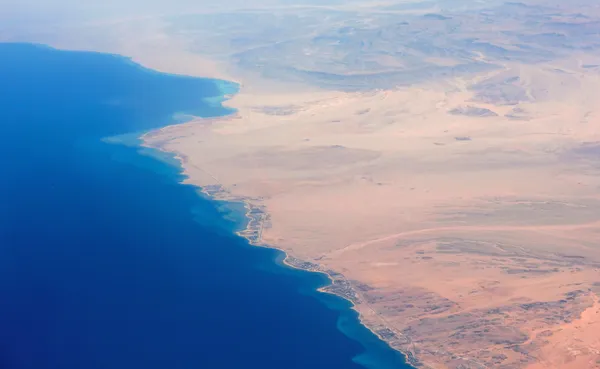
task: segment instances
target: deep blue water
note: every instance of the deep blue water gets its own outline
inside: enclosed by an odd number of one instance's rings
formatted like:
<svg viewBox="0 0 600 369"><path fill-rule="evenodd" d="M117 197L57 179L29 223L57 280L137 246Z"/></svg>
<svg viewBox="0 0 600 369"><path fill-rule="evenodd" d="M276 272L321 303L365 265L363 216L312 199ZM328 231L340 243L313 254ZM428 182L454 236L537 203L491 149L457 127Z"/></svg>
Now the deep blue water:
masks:
<svg viewBox="0 0 600 369"><path fill-rule="evenodd" d="M285 268L275 262L280 252L252 247L233 234L239 214L226 214L222 205L199 197L195 188L180 184L180 169L138 147L107 143L103 138L154 129L172 122L174 114L183 113L210 116L228 114L227 109L203 99L222 96L222 87L236 87L214 81L161 74L141 68L120 57L91 53L64 52L34 45L0 44L0 369L198 369L245 368L276 369L361 368L357 361L374 368L405 368L404 359L359 325L348 303L336 297L314 292L325 280L323 276Z"/></svg>

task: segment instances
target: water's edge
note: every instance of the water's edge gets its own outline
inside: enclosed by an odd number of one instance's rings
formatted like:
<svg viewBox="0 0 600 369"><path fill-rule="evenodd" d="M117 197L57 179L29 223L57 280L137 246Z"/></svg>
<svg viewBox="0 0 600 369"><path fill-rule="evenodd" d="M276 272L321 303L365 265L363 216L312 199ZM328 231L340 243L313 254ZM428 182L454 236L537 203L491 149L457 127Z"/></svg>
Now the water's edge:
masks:
<svg viewBox="0 0 600 369"><path fill-rule="evenodd" d="M198 189L199 196L225 205L230 211L239 212L243 208L244 223L239 223L235 234L245 239L249 245L278 251L278 255L273 261L277 267L299 270L305 272L318 274L324 277L323 285L309 293L326 304L328 308L344 313L344 309L352 312L353 317L341 316L340 319L356 318L356 323L367 330L382 343L402 356L406 366L428 368L420 362L412 349L411 339L390 326L376 314L381 323L377 326L368 323L360 312L357 307L360 302L359 294L349 281L342 274L315 263L302 260L276 245L269 244L262 241L262 232L265 222L269 220L269 215L264 207L253 203L251 199L231 196L223 185L199 186L189 181L185 181L185 185L191 185ZM167 149L159 145L152 145L146 142L145 137L172 125L167 126L137 135L137 145L140 151L157 159L176 167L186 180L185 169L186 158L184 154ZM365 357L357 356L352 360L366 367L375 369L370 360L366 346ZM346 336L364 345L363 340L347 328L338 325L338 329ZM344 302L342 308L339 303L333 305L324 300L326 295L330 295ZM221 99L215 98L215 103L220 104L233 94L229 92Z"/></svg>
<svg viewBox="0 0 600 369"><path fill-rule="evenodd" d="M60 50L28 44L0 44L0 65L3 128L1 151L7 181L0 181L0 244L0 290L11 304L0 304L0 367L9 369L107 367L193 367L234 368L241 367L290 368L407 369L403 358L361 325L351 303L325 291L335 284L333 273L311 273L305 265L292 266L294 258L265 245L262 251L251 245L267 214L252 208L258 202L218 198L218 189L196 187L186 177L189 166L170 153L144 146L140 136L165 126L186 122L195 117L214 118L234 113L222 102L228 98L227 89L238 85L214 79L164 75L115 55Z"/></svg>
<svg viewBox="0 0 600 369"><path fill-rule="evenodd" d="M269 218L269 214L263 206L256 204L250 198L232 197L223 185L200 186L195 184L185 175L187 158L184 153L172 151L160 145L149 144L144 138L171 126L190 122L196 119L213 119L226 118L237 113L234 108L226 107L227 112L223 115L201 117L184 114L175 114L171 123L154 129L105 138L106 143L126 145L137 149L139 154L149 156L172 167L180 173L180 183L193 186L202 198L217 203L217 208L221 209L222 216L236 224L230 231L247 241L250 246L275 250L278 254L273 260L273 266L279 268L279 272L289 269L320 275L323 279L321 285L314 290L302 292L316 298L325 304L328 308L339 312L338 330L351 339L363 345L365 352L353 358L354 361L370 369L394 369L383 362L372 361L376 358L369 354L369 346L381 344L391 351L401 356L402 366L425 367L415 356L410 339L390 326L376 314L380 324L373 325L366 321L357 308L360 298L358 292L342 274L317 264L300 259L279 247L262 241L262 231L264 224ZM235 82L217 79L201 78L213 82L219 91L218 95L202 99L207 104L216 108L223 108L225 102L239 92L241 85ZM150 72L164 74L137 64L129 59L124 58L131 64ZM366 337L365 332L355 332L357 328L367 330L372 337ZM358 327L351 327L341 321L350 322ZM338 301L333 301L327 296L334 297ZM378 346L378 351L384 349Z"/></svg>

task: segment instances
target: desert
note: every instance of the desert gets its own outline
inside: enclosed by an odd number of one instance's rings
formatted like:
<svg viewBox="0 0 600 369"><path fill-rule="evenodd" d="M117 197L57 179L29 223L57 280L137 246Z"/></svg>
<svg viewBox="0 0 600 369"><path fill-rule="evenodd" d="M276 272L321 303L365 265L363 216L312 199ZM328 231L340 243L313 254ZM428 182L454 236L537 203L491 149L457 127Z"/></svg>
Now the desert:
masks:
<svg viewBox="0 0 600 369"><path fill-rule="evenodd" d="M334 283L326 289L350 299L365 325L406 356L413 366L430 368L581 369L600 368L600 7L593 1L454 2L363 2L304 4L288 7L268 4L142 19L110 23L111 34L97 48L124 54L145 65L170 72L215 77L239 83L240 89L224 103L236 111L226 118L199 118L144 134L144 144L173 154L181 161L187 180L216 199L245 202L252 222L241 234L257 245L281 249L288 254L288 265L329 273ZM51 44L76 48L100 36L107 25L86 26L79 34L39 33Z"/></svg>

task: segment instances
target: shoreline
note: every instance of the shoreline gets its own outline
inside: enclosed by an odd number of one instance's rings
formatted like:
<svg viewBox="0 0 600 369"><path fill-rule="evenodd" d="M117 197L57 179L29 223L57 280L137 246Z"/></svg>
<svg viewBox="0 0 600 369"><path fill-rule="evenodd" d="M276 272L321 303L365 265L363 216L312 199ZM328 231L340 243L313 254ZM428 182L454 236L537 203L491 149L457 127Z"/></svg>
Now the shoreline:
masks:
<svg viewBox="0 0 600 369"><path fill-rule="evenodd" d="M356 313L358 324L364 327L391 349L402 355L406 365L415 368L430 368L417 358L414 349L393 346L395 341L397 346L413 346L412 340L386 323L384 319L372 309L368 307L379 320L379 328L366 321L364 314L356 307L363 302L355 287L342 274L312 262L301 260L280 247L262 242L262 233L265 223L269 221L269 214L263 206L252 203L252 198L230 195L226 188L221 184L201 186L186 180L188 177L185 166L187 159L183 153L164 149L164 148L148 144L144 137L173 125L169 125L138 135L139 142L137 147L156 150L172 156L179 164L182 176L186 178L181 183L192 185L197 188L202 195L213 201L220 201L232 203L236 202L244 204L246 222L243 229L235 231L235 235L245 239L250 246L276 250L282 254L282 258L274 261L282 266L302 271L321 274L326 277L328 281L327 285L316 288L316 292L329 294L340 298L350 303L350 309ZM211 177L218 183L218 179L211 174L206 172ZM201 119L213 120L219 117L201 118Z"/></svg>
<svg viewBox="0 0 600 369"><path fill-rule="evenodd" d="M296 257L289 252L277 246L259 242L261 240L254 241L244 233L252 230L249 223L253 220L252 213L254 205L245 200L244 205L247 210L246 216L249 220L248 227L241 231L236 232L237 235L246 239L251 246L277 250L282 253L283 257L280 262L285 266L294 269L324 275L328 280L328 284L316 289L316 292L330 294L340 298L350 303L352 310L357 313L358 323L364 327L380 340L386 344L389 348L398 352L404 357L406 364L415 367L427 367L416 358L412 352L407 353L393 347L388 339L383 336L381 330L374 327L365 321L362 313L358 310L357 305L361 303L361 299L359 294L356 289L342 274L330 269L326 269L318 264L303 260ZM382 325L387 329L387 333L393 335L400 335L407 340L407 344L412 344L409 338L389 327L382 320ZM371 309L378 319L383 319ZM269 217L265 211L264 217ZM261 230L261 234L263 224L261 224Z"/></svg>
<svg viewBox="0 0 600 369"><path fill-rule="evenodd" d="M326 344L304 354L327 357L335 344L358 347L340 356L374 369L509 366L531 369L573 359L593 363L600 354L592 325L581 325L577 331L572 324L593 297L600 296L600 254L594 243L600 228L600 202L594 189L600 185L593 159L600 139L598 106L600 79L595 78L599 56L592 51L593 38L578 38L578 53L542 38L518 38L528 32L529 13L534 12L549 31L565 29L551 17L564 9L567 39L589 25L576 17L577 8L537 2L507 20L502 18L506 4L483 4L477 16L459 7L436 21L423 11L395 10L380 4L303 9L297 20L288 6L263 5L255 12L242 6L232 14L228 5L200 14L183 10L167 17L157 13L144 18L75 22L48 29L41 27L8 29L8 40L49 44L60 50L108 53L150 74L178 76L192 87L195 77L207 81L194 88L157 91L176 108L159 115L148 110L138 132L134 151L169 163L159 169L172 178L171 185L188 193L182 216L194 219L200 228L213 228L271 274L248 297L265 292L271 301L270 286L289 276L300 282L279 290L279 305L287 304L278 329L288 328L285 338L310 327ZM371 66L373 57L356 43L383 31L390 42L374 45L371 51L385 54L388 49L412 45L398 35L420 31L424 39L450 43L454 52L440 56L435 50L416 51L410 60L394 53ZM463 55L456 41L468 40L474 30L481 33L482 43L523 44L523 49L507 48L512 60L482 45L479 53ZM233 282L245 284L240 270L254 266L223 253L222 270L234 264ZM329 309L310 311L296 303L297 295L308 295ZM515 31L500 40L488 22L495 17L499 26ZM453 33L436 40L436 27L459 24ZM130 107L119 91L102 102ZM345 34L346 26L366 23L359 33ZM241 27L238 15L258 25L251 29ZM202 236L190 245L205 245L219 245ZM394 27L395 17L407 21L409 27ZM376 71L372 79L360 75L364 68ZM236 85L238 90L227 94L218 87ZM306 323L290 329L307 310ZM231 330L231 339L253 334ZM327 42L330 37L349 40L345 43ZM320 333L321 327L331 331L333 339ZM273 250L253 253L252 246ZM240 50L239 39L252 41ZM265 34L277 42L264 44ZM600 15L590 10L589 21ZM290 309L293 320L284 316Z"/></svg>

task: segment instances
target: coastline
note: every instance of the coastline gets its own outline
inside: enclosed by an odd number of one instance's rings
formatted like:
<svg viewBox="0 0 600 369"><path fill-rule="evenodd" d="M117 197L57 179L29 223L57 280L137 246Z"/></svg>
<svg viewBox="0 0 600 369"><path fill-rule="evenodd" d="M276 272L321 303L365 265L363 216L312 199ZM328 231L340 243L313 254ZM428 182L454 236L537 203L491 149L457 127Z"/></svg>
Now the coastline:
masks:
<svg viewBox="0 0 600 369"><path fill-rule="evenodd" d="M351 360L362 348L336 329L335 312L301 293L323 283L321 276L286 271L270 261L280 253L254 249L232 232L232 223L219 212L221 204L199 197L196 187L178 184L183 178L179 164L169 155L139 148L132 132L163 126L177 111L195 111L197 97L219 92L199 80L193 86L176 84L119 62L123 69L99 68L103 63L94 64L92 69L81 68L81 55L49 51L50 55L65 56L68 63L43 63L46 50L37 58L31 58L42 71L63 79L58 93L43 78L26 80L25 85L41 92L30 97L29 90L16 88L35 71L24 63L8 63L16 68L3 92L15 99L3 111L8 113L10 135L5 135L7 171L16 181L10 192L3 192L9 209L17 209L2 230L14 230L15 243L9 242L5 250L2 290L12 303L1 308L6 326L3 337L13 337L3 352L15 369L28 367L73 369L103 365L160 369L166 362L185 367L235 368L251 362L276 369L295 356L294 369L314 366L361 369ZM161 105L163 109L132 117L138 105L116 109L102 102L128 90L122 73L161 82L154 85L161 94L141 101L143 106ZM116 81L114 89L89 97L72 85L100 92L107 81ZM244 224L244 210L237 206L235 220L238 228ZM20 119L20 112L33 105L32 119ZM18 155L19 149L32 144L30 155ZM94 76L84 87L79 74ZM84 108L71 116L70 103ZM260 269L263 265L282 274L276 275ZM33 326L28 316L33 310L37 317ZM46 123L54 118L62 123L57 126ZM31 217L29 206L34 206L36 217ZM167 162L156 160L154 155L162 156ZM53 95L62 96L59 102L52 99ZM117 138L130 142L122 146ZM48 356L34 353L53 352Z"/></svg>
<svg viewBox="0 0 600 369"><path fill-rule="evenodd" d="M269 215L265 207L254 203L257 199L231 195L227 189L221 184L202 186L189 181L186 167L187 159L183 153L165 149L159 145L152 145L147 142L146 137L171 126L167 125L158 129L149 131L138 136L139 143L138 147L157 151L167 154L179 163L182 177L186 178L181 182L196 187L203 196L214 201L243 204L245 211L244 217L246 221L241 230L234 231L236 235L245 239L250 246L276 250L283 256L274 261L282 266L289 268L307 272L320 274L327 278L327 284L316 289L316 292L328 294L338 297L350 303L350 307L357 315L358 324L365 328L391 349L402 355L407 367L431 369L417 358L412 340L392 327L378 314L363 301L356 287L340 273L317 264L297 258L288 251L278 246L262 242L262 232L265 226L269 226ZM360 303L365 305L379 322L368 322L364 313L359 308ZM215 98L215 102L220 104L229 99L234 94L230 93L224 94L222 99ZM217 182L218 178L210 173L203 171ZM202 118L203 121L214 119L216 118ZM223 105L229 108L235 110L232 106Z"/></svg>
<svg viewBox="0 0 600 369"><path fill-rule="evenodd" d="M328 281L327 285L316 288L317 292L330 294L339 297L349 302L353 311L357 313L356 319L360 325L369 331L391 349L403 355L407 366L420 367L431 367L439 362L437 358L439 354L440 360L444 354L450 360L468 360L476 365L480 365L479 361L472 359L468 359L464 356L456 355L456 351L452 349L445 351L440 348L447 344L450 348L450 344L462 344L462 336L456 336L455 341L448 341L445 336L428 341L421 338L428 337L420 334L429 332L411 331L411 327L399 332L397 329L394 329L394 324L388 324L385 318L376 313L369 305L377 306L377 300L361 301L361 284L354 280L348 280L341 274L327 268L319 264L321 259L320 254L312 253L314 254L307 253L303 260L295 256L294 251L302 253L304 251L301 247L306 246L310 240L310 235L304 234L304 238L297 237L294 246L300 246L296 249L291 248L285 249L286 245L286 239L289 234L275 234L279 237L270 237L272 230L265 231L265 237L267 241L265 242L262 237L263 229L268 229L270 219L270 215L268 210L261 206L261 204L271 204L272 202L268 191L262 192L249 192L241 191L237 184L238 177L228 181L225 176L220 182L219 178L221 173L226 174L224 170L209 161L198 160L194 153L203 154L210 153L211 151L202 152L201 149L195 150L195 143L193 138L196 134L200 135L203 132L210 132L214 127L217 135L234 135L246 132L243 124L236 124L238 119L243 123L253 123L253 128L260 129L278 127L280 123L294 122L294 119L288 119L286 115L289 111L294 111L295 104L295 99L289 99L292 103L274 96L272 100L268 99L272 96L268 94L266 99L261 99L265 96L258 96L245 89L238 95L232 96L232 100L224 101L224 105L234 111L232 115L214 119L198 119L189 123L191 129L174 130L178 135L161 134L157 134L157 137L151 137L152 133L162 131L162 129L157 131L150 132L146 135L142 136L142 140L146 142L148 147L170 153L175 155L175 159L179 161L180 165L183 169L184 183L193 185L209 198L221 201L234 201L243 203L245 208L245 216L247 223L243 229L236 232L237 235L246 239L250 245L277 250L282 253L282 257L275 261L287 267L304 271L319 273L326 276ZM421 271L416 267L403 273L397 273L403 278L396 281L401 282L408 278L414 278L413 283L420 283L420 278L428 278L426 270ZM473 321L481 325L488 326L486 315L488 311L479 311L485 315L475 316L454 314L450 317L458 316L462 321L469 322ZM244 150L236 151L240 141L236 141L237 137L234 140L230 138L228 149L232 151L236 154L229 157L231 163L241 163L237 160L243 159ZM473 346L480 346L487 343L481 339L486 337L482 335L477 331L479 326L473 326L472 330L474 334L478 334L477 338L473 339L469 344ZM539 296L538 300L546 306L553 303L562 301L562 297L553 297ZM522 309L521 305L517 304L511 299L504 305L497 303L500 307L506 311L510 311L510 309ZM243 163L253 163L250 161L246 162L242 161L241 164L229 165L230 173L239 173L245 171ZM520 286L516 278L522 278L515 274L508 274L508 278L501 274L497 274L499 278L507 278L508 281L514 280L515 291L519 291ZM388 319L397 326L403 327L405 320L412 324L413 320L397 319L392 315L387 315ZM277 220L284 218L288 215L281 212L282 211L275 206L270 208ZM246 141L254 144L254 139L259 140L262 144L269 143L267 140L261 141L262 137L258 134L251 135L249 134L243 138L251 138ZM354 274L354 269L344 269L345 265L328 264L333 268L340 267L340 269L349 275ZM444 327L437 328L435 319L427 320L433 332L440 332ZM270 165L279 165L284 168L290 162L283 159L275 163L267 161L265 162ZM335 242L339 241L343 234L333 233L329 233L330 241ZM311 209L305 208L304 216L312 217L312 210L320 210L315 206ZM493 345L496 350L512 350L497 344L493 341L489 345ZM275 111L270 111L263 107L264 101L268 101ZM263 198L245 197L245 195L250 194L260 195L264 193L268 194ZM253 179L254 173L246 173L245 176L240 176L241 179ZM181 138L186 137L191 139L179 141L188 144L178 146L177 137ZM335 140L325 141L335 148L340 147L333 144L339 144ZM277 142L284 147L290 140L282 139ZM357 254L353 256L359 261L348 265L357 266L361 260L357 259L362 255ZM369 299L368 286L364 286L368 289L363 290L365 298ZM500 315L504 310L489 310L494 314ZM420 347L416 347L412 340L411 336L420 343ZM208 168L219 175L211 175L204 168ZM519 351L518 355L523 355L522 358L532 357ZM468 240L476 238L470 234L464 238ZM515 327L517 325L513 322L508 322L507 326ZM255 109L264 115L261 116L254 115ZM397 202L406 208L406 201ZM325 246L330 245L319 240L319 244ZM448 270L449 275L455 275L454 270ZM516 295L522 298L531 295L526 294ZM253 151L247 150L251 153L257 153L265 155L259 151ZM529 314L531 320L531 313L526 313L530 309L525 309L524 315ZM519 342L520 337L512 338L515 342ZM217 139L214 139L213 145L221 142ZM566 290L567 297L574 292ZM457 330L463 330L463 325L457 326ZM464 149L456 149L456 153L461 153ZM456 137L463 137L462 135L449 138L457 141ZM440 288L437 286L431 285L426 288ZM503 273L500 268L496 268L497 273ZM506 220L498 220L499 224L503 224ZM423 363L418 359L427 360L427 364ZM338 124L339 120L333 120L331 122ZM273 150L269 153L278 153L278 150ZM209 126L209 129L204 130L204 125ZM489 230L494 230L494 226L489 226ZM278 247L278 239L282 239L282 241ZM260 184L261 182L255 180L254 184ZM483 227L482 236L487 229ZM172 126L166 126L164 132L169 132L165 130ZM328 198L322 195L320 200ZM547 251L538 251L543 255ZM301 134L304 133L301 129L297 131ZM319 111L310 113L318 115ZM466 249L467 255L472 251ZM306 114L300 118L305 118L309 115ZM308 103L312 103L312 95ZM351 243L343 242L345 246ZM371 103L372 99L364 102ZM266 173L280 173L276 171ZM457 298L462 298L462 295L458 295ZM417 254L423 253L416 250ZM183 153L189 153L188 157ZM524 241L530 241L526 237ZM567 265L572 264L568 260ZM434 262L426 262L434 265ZM515 331L521 333L520 329ZM409 336L402 334L406 332ZM337 118L337 115L330 118ZM211 178L206 177L207 173ZM445 292L441 291L440 296ZM284 130L279 130L280 134ZM419 135L424 133L419 131ZM185 135L188 131L190 135ZM172 139L173 144L169 144ZM212 158L211 155L205 157ZM414 189L410 187L410 192ZM487 236L482 238L487 240ZM464 250L459 247L459 251ZM420 255L415 257L420 259ZM381 195L380 199L385 198ZM506 203L511 204L510 200ZM433 258L428 257L429 261ZM577 272L582 271L578 268ZM219 151L213 151L219 154ZM326 121L327 117L322 120ZM491 292L485 291L486 294ZM507 256L505 260L509 260ZM496 360L493 356L492 360ZM297 136L301 138L304 136Z"/></svg>
<svg viewBox="0 0 600 369"><path fill-rule="evenodd" d="M127 232L143 219L156 223L139 237L151 235L141 251L156 250L163 233L167 252L197 255L180 259L194 274L180 281L200 283L202 288L180 295L212 302L182 304L190 313L187 320L228 316L253 326L221 324L213 330L195 327L189 333L208 342L241 342L230 347L245 349L247 344L272 349L265 355L224 355L240 362L264 362L292 358L296 369L311 367L369 369L498 367L533 368L600 362L600 343L594 340L600 309L577 326L600 293L600 255L595 238L600 232L600 168L593 162L600 140L598 58L590 47L594 40L576 35L599 15L590 9L588 22L577 17L577 6L531 3L503 21L506 4L484 4L476 16L461 7L450 11L452 16L433 20L427 10L388 9L385 4L297 8L265 4L253 10L241 5L180 10L128 17L106 16L50 22L50 26L9 24L3 39L10 42L34 42L64 51L83 51L112 55L134 69L119 76L106 67L71 82L95 95L105 90L85 83L87 76L106 87L135 75L156 82L115 84L114 92L93 101L107 114L92 114L76 102L88 94L66 95L65 82L81 68L56 68L51 77L66 72L59 89L21 88L24 80L36 86L46 80L25 71L17 88L5 89L9 112L43 94L38 107L15 114L14 121L38 114L44 123L52 113L77 117L52 128L39 137L44 142L72 123L67 135L97 123L102 136L78 141L76 148L107 149L111 170L125 164L160 175L157 181L136 181L137 170L120 172L100 190L122 191L121 176L141 185L108 209L106 223L117 228L132 222ZM45 166L13 177L50 191L40 199L58 200L52 177L60 172ZM527 33L531 11L547 29L577 39L578 53L554 39L517 36ZM523 49L505 48L512 57L509 63L500 51L479 44L480 52L465 56L455 42L467 40L475 29L488 44L523 44ZM450 43L453 50L440 57L435 49L416 51L401 34L416 32L435 43ZM83 174L101 173L100 155L90 156L90 165L72 153L56 164L59 170L71 159L85 165ZM364 50L359 43L382 31L388 40ZM500 39L488 23L494 17L502 27L516 31ZM46 66L42 58L26 57L16 69ZM117 223L110 214L121 207L138 210ZM386 54L386 50L408 46L414 58ZM130 138L129 147L106 148L97 140L110 142ZM437 40L435 28L458 24L454 32ZM6 148L19 151L9 125ZM80 189L65 182L66 194L74 198ZM111 177L100 174L86 192ZM114 249L116 253L142 243L137 240ZM385 54L379 66L371 63L374 53ZM175 342L174 336L157 332L167 344ZM128 112L129 118L119 122L111 117ZM164 301L176 307L175 299L156 298L148 301ZM347 26L368 25L348 34ZM50 147L40 160L58 152ZM178 265L172 269L181 275L185 268ZM398 16L408 24L397 28ZM269 340L253 338L269 332ZM178 312L163 315L180 320ZM558 10L565 19L553 19ZM34 220L25 214L24 225Z"/></svg>

